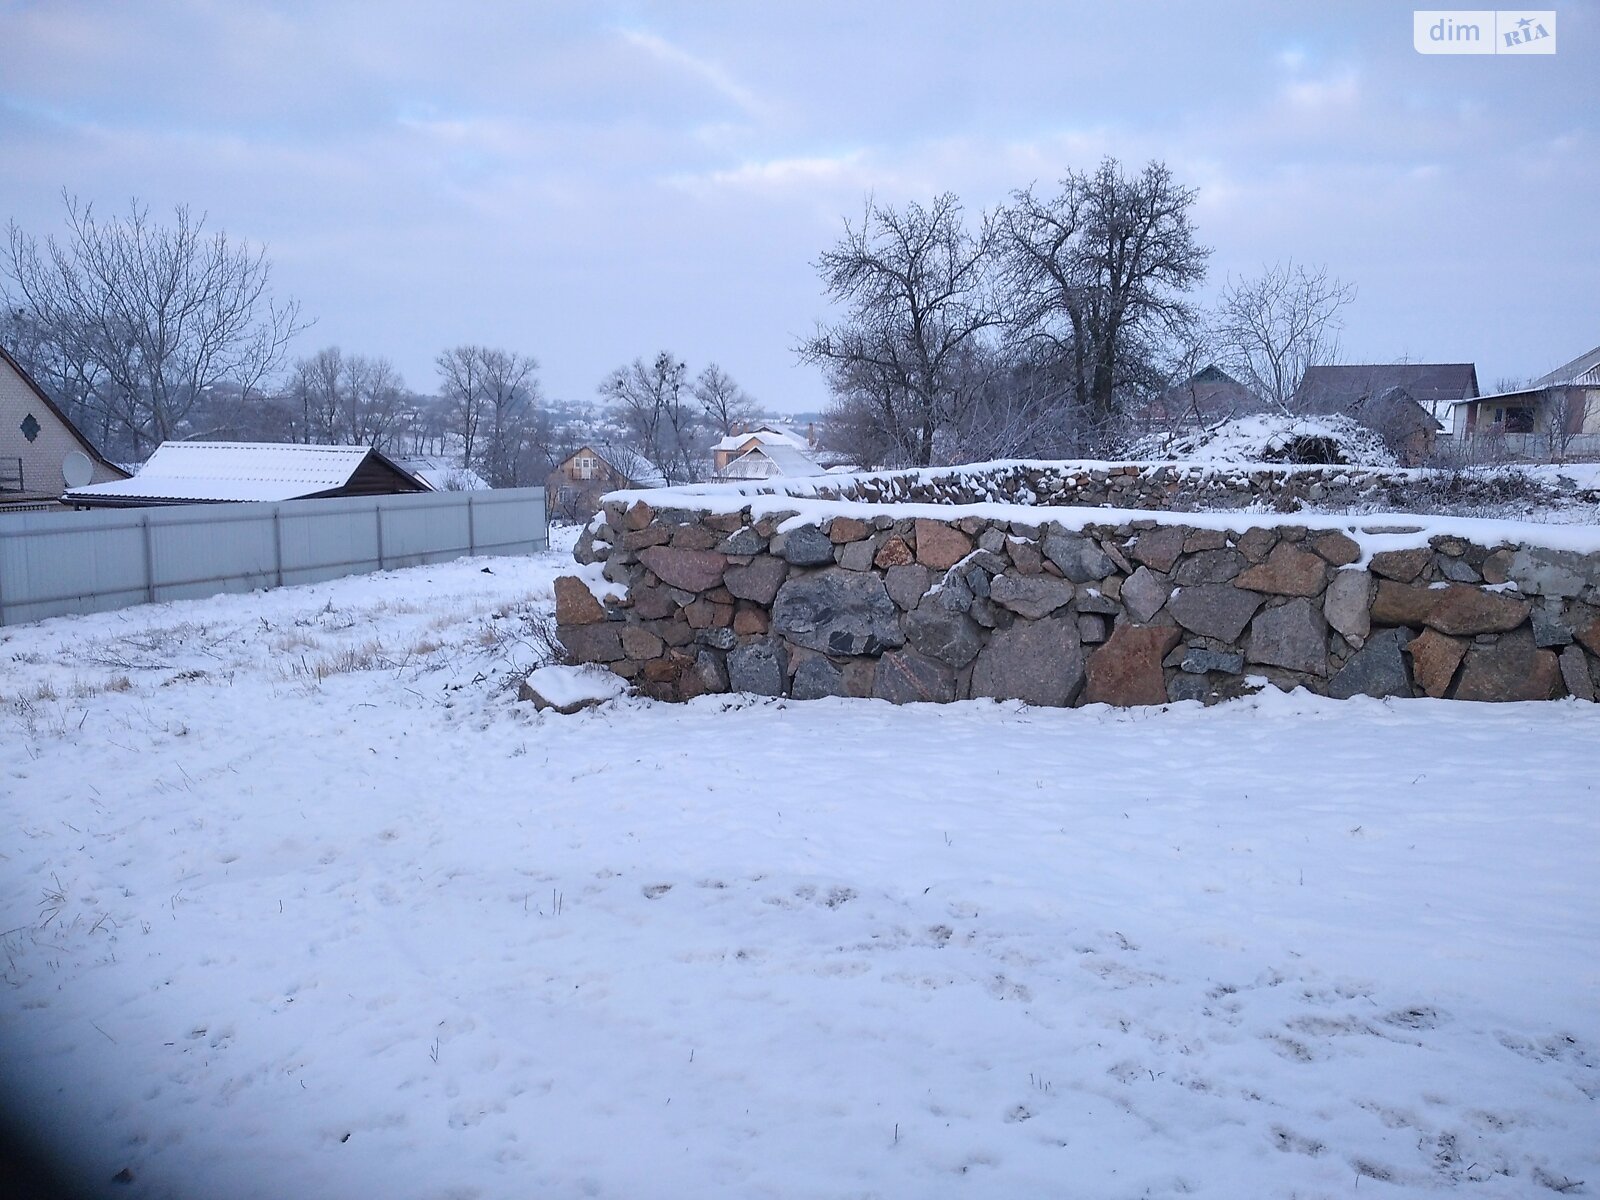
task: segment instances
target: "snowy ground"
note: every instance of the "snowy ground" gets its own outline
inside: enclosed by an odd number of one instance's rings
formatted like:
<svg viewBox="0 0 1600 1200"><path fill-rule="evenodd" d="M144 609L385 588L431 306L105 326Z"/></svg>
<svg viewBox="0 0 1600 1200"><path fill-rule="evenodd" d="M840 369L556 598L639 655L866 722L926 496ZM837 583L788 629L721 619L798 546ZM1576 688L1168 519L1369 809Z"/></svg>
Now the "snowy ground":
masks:
<svg viewBox="0 0 1600 1200"><path fill-rule="evenodd" d="M1595 787L1600 707L1345 701L1274 695L1212 709L1048 711L985 703L898 709L875 702L626 701L575 717L536 715L504 690L522 647L518 605L547 605L559 555L463 562L258 595L165 605L0 629L0 1088L54 1132L86 1183L128 1197L1229 1197L1593 1195L1600 1191L1600 827Z"/></svg>

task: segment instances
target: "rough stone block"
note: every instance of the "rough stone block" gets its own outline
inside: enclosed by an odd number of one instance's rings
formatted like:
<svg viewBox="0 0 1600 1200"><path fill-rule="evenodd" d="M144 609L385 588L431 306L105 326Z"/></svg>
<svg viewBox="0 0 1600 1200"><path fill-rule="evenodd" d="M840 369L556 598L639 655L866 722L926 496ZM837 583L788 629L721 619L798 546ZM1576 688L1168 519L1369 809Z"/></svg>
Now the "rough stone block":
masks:
<svg viewBox="0 0 1600 1200"><path fill-rule="evenodd" d="M899 612L879 577L834 567L785 582L777 594L772 613L773 630L801 646L836 655L870 655L904 644L905 637L900 625Z"/></svg>
<svg viewBox="0 0 1600 1200"><path fill-rule="evenodd" d="M640 561L664 583L691 592L698 593L721 584L726 562L725 556L714 551L678 549L664 546L654 546L640 552Z"/></svg>
<svg viewBox="0 0 1600 1200"><path fill-rule="evenodd" d="M1167 601L1166 609L1181 626L1198 635L1215 638L1228 643L1236 642L1263 602L1260 594L1239 589L1227 584L1209 584L1177 589Z"/></svg>
<svg viewBox="0 0 1600 1200"><path fill-rule="evenodd" d="M731 690L765 696L783 695L787 669L786 652L782 644L775 639L766 639L739 646L728 654L726 664Z"/></svg>
<svg viewBox="0 0 1600 1200"><path fill-rule="evenodd" d="M948 665L922 655L913 650L900 650L883 654L876 667L873 696L897 704L920 702L944 703L955 699L955 672Z"/></svg>
<svg viewBox="0 0 1600 1200"><path fill-rule="evenodd" d="M935 570L945 570L957 563L973 549L973 540L969 535L954 527L945 523L918 518L915 523L916 562Z"/></svg>
<svg viewBox="0 0 1600 1200"><path fill-rule="evenodd" d="M1245 650L1247 661L1320 676L1327 675L1327 626L1319 607L1308 598L1296 598L1283 605L1261 612L1253 618Z"/></svg>
<svg viewBox="0 0 1600 1200"><path fill-rule="evenodd" d="M1109 640L1088 657L1084 703L1106 703L1121 706L1164 704L1168 699L1161 659L1177 644L1181 634L1175 627L1140 626L1124 623L1114 629Z"/></svg>
<svg viewBox="0 0 1600 1200"><path fill-rule="evenodd" d="M995 629L974 663L969 692L974 698L1015 699L1038 706L1065 706L1071 704L1083 687L1085 667L1075 618L1055 617L1032 621L1017 619L1009 629Z"/></svg>

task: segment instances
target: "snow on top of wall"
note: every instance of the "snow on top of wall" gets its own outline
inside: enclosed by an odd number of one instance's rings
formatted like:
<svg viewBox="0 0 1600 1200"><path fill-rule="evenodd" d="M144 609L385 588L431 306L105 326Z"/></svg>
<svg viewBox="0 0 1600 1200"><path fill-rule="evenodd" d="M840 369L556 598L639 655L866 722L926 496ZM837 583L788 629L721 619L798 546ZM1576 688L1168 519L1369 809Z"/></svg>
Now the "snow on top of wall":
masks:
<svg viewBox="0 0 1600 1200"><path fill-rule="evenodd" d="M781 532L838 517L916 519L950 522L966 517L1036 526L1052 523L1068 530L1143 522L1186 525L1192 528L1241 531L1253 527L1291 526L1345 532L1363 548L1362 564L1375 552L1425 546L1436 536L1455 536L1483 546L1524 545L1588 553L1600 552L1600 525L1560 524L1397 512L1360 514L1276 513L1235 510L1188 512L1104 507L1038 506L998 501L961 504L840 500L827 494L854 481L903 477L930 483L954 477L984 478L1010 468L1093 471L1137 466L1145 470L1191 465L1149 462L1004 460L982 464L744 483L696 484L663 489L609 492L601 501L628 504L642 499L656 509L676 508L710 514L733 514L749 508L752 521L770 516L782 518ZM1283 471L1330 470L1325 466L1201 463L1195 465L1197 475L1262 470ZM1418 476L1422 472L1398 469L1394 476ZM597 514L592 528L604 522L603 514Z"/></svg>

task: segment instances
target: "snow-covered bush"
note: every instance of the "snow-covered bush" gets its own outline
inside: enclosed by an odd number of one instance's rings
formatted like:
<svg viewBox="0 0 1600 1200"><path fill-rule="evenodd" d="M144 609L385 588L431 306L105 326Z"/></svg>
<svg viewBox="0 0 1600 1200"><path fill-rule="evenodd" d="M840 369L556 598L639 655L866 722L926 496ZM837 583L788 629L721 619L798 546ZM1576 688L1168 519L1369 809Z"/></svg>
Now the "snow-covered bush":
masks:
<svg viewBox="0 0 1600 1200"><path fill-rule="evenodd" d="M1247 462L1361 466L1375 468L1393 468L1400 465L1378 434L1344 415L1294 416L1283 414L1256 414L1229 420L1209 429L1146 436L1131 445L1128 457L1135 460Z"/></svg>

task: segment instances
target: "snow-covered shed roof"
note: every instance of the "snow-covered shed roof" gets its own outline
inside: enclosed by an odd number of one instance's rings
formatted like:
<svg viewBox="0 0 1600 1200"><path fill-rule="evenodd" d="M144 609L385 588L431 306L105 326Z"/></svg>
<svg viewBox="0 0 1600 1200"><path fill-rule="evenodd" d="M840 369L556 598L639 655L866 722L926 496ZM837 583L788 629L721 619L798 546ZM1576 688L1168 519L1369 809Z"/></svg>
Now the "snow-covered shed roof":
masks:
<svg viewBox="0 0 1600 1200"><path fill-rule="evenodd" d="M794 433L775 429L769 426L762 426L756 429L723 437L713 447L713 451L733 451L749 444L753 440L764 445L786 445L803 450L807 444L805 439Z"/></svg>
<svg viewBox="0 0 1600 1200"><path fill-rule="evenodd" d="M445 456L415 456L396 459L397 464L406 471L425 483L434 491L465 491L490 490L491 485L480 475L470 468L462 466Z"/></svg>
<svg viewBox="0 0 1600 1200"><path fill-rule="evenodd" d="M345 490L363 468L376 468L376 474L388 476L387 485L363 487L362 492L403 492L431 490L424 483L369 446L331 446L263 443L210 442L164 442L133 478L72 489L63 495L65 502L89 505L125 505L251 501L268 502L320 496Z"/></svg>
<svg viewBox="0 0 1600 1200"><path fill-rule="evenodd" d="M755 479L776 476L796 477L825 474L825 468L808 455L793 446L779 443L757 445L727 464L720 474L726 479Z"/></svg>

